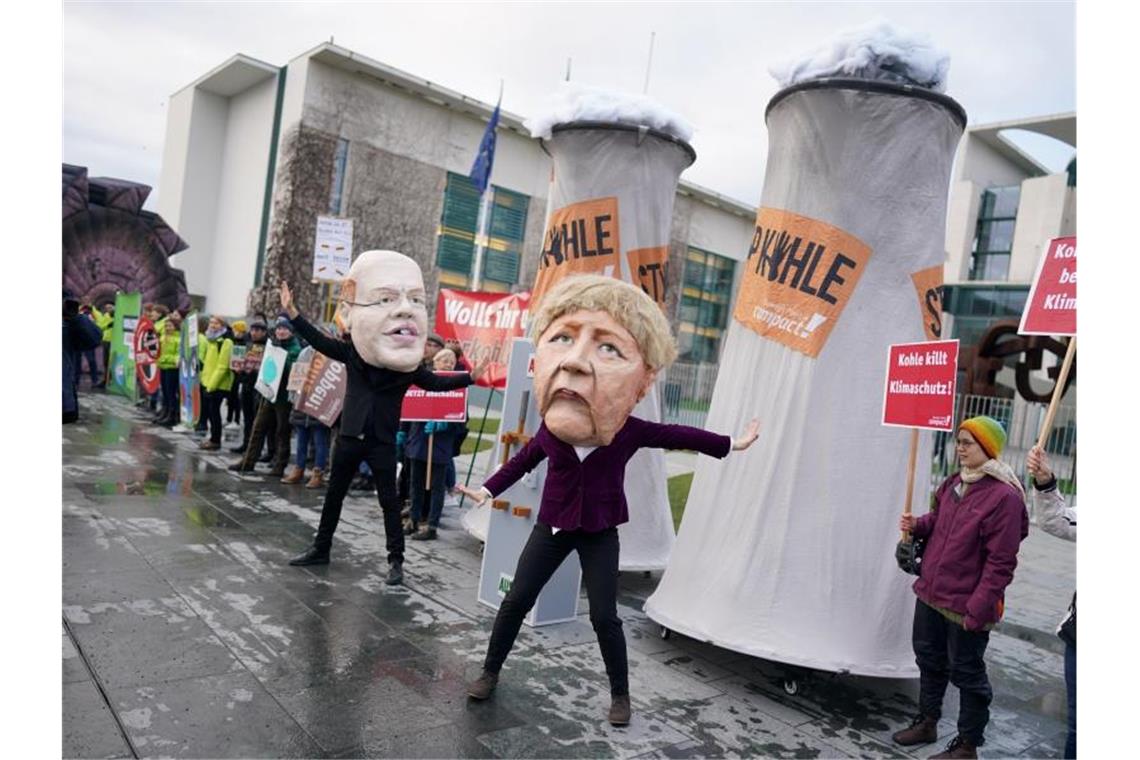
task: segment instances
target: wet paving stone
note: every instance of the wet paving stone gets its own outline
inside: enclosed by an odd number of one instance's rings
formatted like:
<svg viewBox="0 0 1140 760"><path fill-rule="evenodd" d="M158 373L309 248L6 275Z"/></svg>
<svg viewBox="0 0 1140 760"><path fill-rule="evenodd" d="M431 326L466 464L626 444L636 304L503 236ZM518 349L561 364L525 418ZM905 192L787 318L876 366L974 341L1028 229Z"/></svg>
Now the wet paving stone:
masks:
<svg viewBox="0 0 1140 760"><path fill-rule="evenodd" d="M237 672L131 688L110 690L108 695L140 757L203 757L226 758L264 757L312 757L321 753L321 748L283 707L249 673Z"/></svg>
<svg viewBox="0 0 1140 760"><path fill-rule="evenodd" d="M62 739L62 758L129 758L134 756L104 699L93 682L87 681L64 684L62 694L63 712L66 718L63 722Z"/></svg>
<svg viewBox="0 0 1140 760"><path fill-rule="evenodd" d="M104 684L110 687L146 684L200 675L221 673L242 668L236 658L182 599L173 596L163 598L64 606L64 615L76 640Z"/></svg>
<svg viewBox="0 0 1140 760"><path fill-rule="evenodd" d="M242 478L224 468L237 456L199 452L194 437L153 427L122 400L101 395L83 399L85 422L64 430L62 663L64 756L217 757L602 757L639 758L768 757L926 757L940 750L955 733L958 693L948 688L937 744L908 748L893 746L889 735L908 723L916 709L917 680L865 678L799 669L716 647L675 633L663 639L661 627L642 612L662 573L622 572L618 605L627 641L634 720L626 729L608 725L609 686L583 594L574 621L535 629L524 625L492 699L477 703L466 696L466 684L480 673L495 611L477 601L481 544L460 528L461 510L448 506L438 541L405 543L405 586L386 586L387 548L375 494L348 497L328 566L291 567L286 562L311 544L325 493L280 484L263 472ZM1042 570L1011 593L1020 606L1005 630L993 633L987 659L995 695L983 757L1057 757L1063 748L1065 707L1060 650L1048 637L1067 599L1069 547L1036 539L1025 556ZM784 689L789 674L798 680L795 695Z"/></svg>

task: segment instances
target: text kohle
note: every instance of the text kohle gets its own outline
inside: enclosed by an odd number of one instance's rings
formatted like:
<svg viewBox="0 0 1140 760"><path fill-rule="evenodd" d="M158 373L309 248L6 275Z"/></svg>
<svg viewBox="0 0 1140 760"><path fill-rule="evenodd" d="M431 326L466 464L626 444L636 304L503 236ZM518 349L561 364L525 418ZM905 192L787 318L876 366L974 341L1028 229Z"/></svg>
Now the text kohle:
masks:
<svg viewBox="0 0 1140 760"><path fill-rule="evenodd" d="M553 225L548 229L540 263L540 269L560 265L569 260L590 257L615 255L615 250L610 239L612 235L613 219L611 214L601 214L592 216L570 219L563 223Z"/></svg>
<svg viewBox="0 0 1140 760"><path fill-rule="evenodd" d="M755 273L766 277L770 281L786 285L831 304L837 303L837 297L830 292L834 287L841 286L846 282L843 273L845 269L855 270L857 262L841 252L833 252L821 268L820 264L828 250L825 244L814 241L806 241L800 236L789 235L787 231L773 228L766 229L757 224L747 257L750 264L755 257Z"/></svg>

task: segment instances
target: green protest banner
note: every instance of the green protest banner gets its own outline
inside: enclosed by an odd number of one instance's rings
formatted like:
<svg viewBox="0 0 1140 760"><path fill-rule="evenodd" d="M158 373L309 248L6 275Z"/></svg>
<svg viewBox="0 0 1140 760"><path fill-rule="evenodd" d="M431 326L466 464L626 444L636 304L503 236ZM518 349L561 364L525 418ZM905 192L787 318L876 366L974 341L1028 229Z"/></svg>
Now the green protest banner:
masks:
<svg viewBox="0 0 1140 760"><path fill-rule="evenodd" d="M136 391L136 373L134 363L134 334L141 311L141 293L117 293L115 303L115 310L110 347L107 391L134 399Z"/></svg>
<svg viewBox="0 0 1140 760"><path fill-rule="evenodd" d="M181 424L192 429L196 424L201 412L200 385L197 367L197 345L198 339L197 326L198 316L197 312L192 312L184 318L181 326L179 368L180 407L181 411L180 420Z"/></svg>

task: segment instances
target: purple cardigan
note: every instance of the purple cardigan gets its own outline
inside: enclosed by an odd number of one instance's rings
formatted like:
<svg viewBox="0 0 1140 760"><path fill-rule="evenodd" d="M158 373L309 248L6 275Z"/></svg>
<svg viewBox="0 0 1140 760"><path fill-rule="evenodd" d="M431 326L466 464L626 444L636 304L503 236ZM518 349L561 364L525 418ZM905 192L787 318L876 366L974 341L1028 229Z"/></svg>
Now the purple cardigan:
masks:
<svg viewBox="0 0 1140 760"><path fill-rule="evenodd" d="M624 491L625 466L639 448L689 449L722 459L731 450L732 438L693 427L655 423L631 416L608 445L595 448L581 462L573 446L558 439L542 424L534 437L517 454L486 481L484 487L494 496L499 495L547 457L549 462L537 521L554 528L599 532L628 521L628 509Z"/></svg>

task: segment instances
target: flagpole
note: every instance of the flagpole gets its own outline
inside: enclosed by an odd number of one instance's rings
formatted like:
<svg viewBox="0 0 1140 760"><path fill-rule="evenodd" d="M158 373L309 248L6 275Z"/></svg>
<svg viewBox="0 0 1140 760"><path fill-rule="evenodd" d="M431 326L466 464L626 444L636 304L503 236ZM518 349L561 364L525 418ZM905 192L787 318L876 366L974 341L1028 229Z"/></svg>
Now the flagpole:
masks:
<svg viewBox="0 0 1140 760"><path fill-rule="evenodd" d="M483 262L488 241L488 228L491 214L490 209L493 196L493 190L490 180L491 173L493 169L493 163L488 169L485 187L481 199L475 241L475 252L473 260L473 269L470 280L472 292L481 290L483 275ZM500 80L500 90L496 110L501 106L503 87L503 80Z"/></svg>

